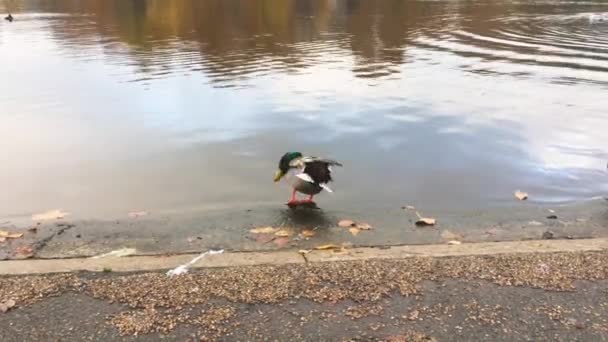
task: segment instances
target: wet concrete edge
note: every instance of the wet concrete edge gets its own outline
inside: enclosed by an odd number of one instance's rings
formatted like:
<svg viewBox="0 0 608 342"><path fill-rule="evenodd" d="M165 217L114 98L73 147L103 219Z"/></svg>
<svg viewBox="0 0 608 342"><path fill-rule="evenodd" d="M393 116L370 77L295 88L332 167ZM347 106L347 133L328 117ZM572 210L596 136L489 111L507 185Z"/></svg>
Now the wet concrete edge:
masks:
<svg viewBox="0 0 608 342"><path fill-rule="evenodd" d="M537 253L602 251L608 249L608 238L596 238L594 239L560 240L540 240L470 243L465 243L458 245L408 245L377 248L369 247L355 248L338 251L324 250L300 251L296 250L287 250L263 252L230 252L206 256L191 265L190 268L222 267L293 264L302 264L310 262L328 262L376 259L401 259L415 257L450 257L480 255L515 254L520 253L528 254ZM123 257L48 259L36 259L0 261L0 275L45 274L83 271L102 272L119 272L152 271L171 269L190 262L200 254L181 254L179 255L139 255Z"/></svg>

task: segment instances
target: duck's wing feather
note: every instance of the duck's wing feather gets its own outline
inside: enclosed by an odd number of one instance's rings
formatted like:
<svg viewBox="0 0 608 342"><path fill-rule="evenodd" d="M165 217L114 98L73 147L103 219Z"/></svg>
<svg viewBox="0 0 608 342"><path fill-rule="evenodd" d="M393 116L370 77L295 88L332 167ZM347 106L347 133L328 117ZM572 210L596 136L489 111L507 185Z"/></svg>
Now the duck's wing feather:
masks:
<svg viewBox="0 0 608 342"><path fill-rule="evenodd" d="M305 157L301 159L304 166L303 173L308 175L317 185L326 184L332 181L331 172L331 165L342 166L342 164L338 162L333 160L313 157Z"/></svg>

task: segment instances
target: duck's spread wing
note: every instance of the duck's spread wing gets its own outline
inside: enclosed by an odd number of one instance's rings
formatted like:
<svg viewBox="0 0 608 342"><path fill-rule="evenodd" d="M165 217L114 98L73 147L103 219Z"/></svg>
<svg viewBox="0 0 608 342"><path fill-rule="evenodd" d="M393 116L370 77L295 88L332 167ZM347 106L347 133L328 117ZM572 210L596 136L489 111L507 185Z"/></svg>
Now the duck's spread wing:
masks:
<svg viewBox="0 0 608 342"><path fill-rule="evenodd" d="M303 173L309 175L312 180L317 184L326 184L332 181L330 165L342 166L342 164L334 160L311 157L303 157L302 161L304 165Z"/></svg>

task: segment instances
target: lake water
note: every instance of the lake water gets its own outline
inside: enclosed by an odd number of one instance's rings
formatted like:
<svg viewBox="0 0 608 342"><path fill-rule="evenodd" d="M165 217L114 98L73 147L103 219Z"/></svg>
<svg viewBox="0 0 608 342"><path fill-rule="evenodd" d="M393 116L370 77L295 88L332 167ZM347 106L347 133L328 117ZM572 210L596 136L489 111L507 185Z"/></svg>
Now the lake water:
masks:
<svg viewBox="0 0 608 342"><path fill-rule="evenodd" d="M573 203L608 194L608 21L599 18L608 11L607 1L540 1L267 0L155 0L7 1L0 3L1 12L11 11L16 20L0 22L0 163L0 216L16 216L57 208L88 218L115 216L137 209L168 213L286 202L290 194L286 186L271 182L279 157L289 150L341 160L346 165L335 173L334 195L323 194L318 201L322 207L382 208L413 204L427 208L488 208L513 203L513 192L519 188L531 194L530 200L542 203Z"/></svg>

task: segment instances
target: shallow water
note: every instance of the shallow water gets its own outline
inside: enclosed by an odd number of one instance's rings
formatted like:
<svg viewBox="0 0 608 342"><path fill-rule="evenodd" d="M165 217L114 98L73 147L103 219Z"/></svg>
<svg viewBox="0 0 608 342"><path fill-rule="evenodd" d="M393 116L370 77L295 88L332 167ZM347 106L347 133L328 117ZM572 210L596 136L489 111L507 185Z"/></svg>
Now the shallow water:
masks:
<svg viewBox="0 0 608 342"><path fill-rule="evenodd" d="M340 159L346 167L336 171L333 195L324 194L318 202L324 207L391 208L409 203L426 208L480 209L512 203L517 188L531 193L531 202L578 202L608 193L608 96L608 21L590 21L591 15L608 12L608 3L601 1L471 1L336 0L332 1L258 0L121 0L45 1L0 2L0 10L13 12L15 22L0 22L0 136L3 142L0 152L0 216L25 215L57 207L82 217L106 217L137 209L167 213L285 202L289 189L271 182L280 155L289 150Z"/></svg>

